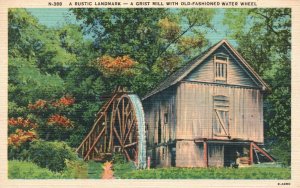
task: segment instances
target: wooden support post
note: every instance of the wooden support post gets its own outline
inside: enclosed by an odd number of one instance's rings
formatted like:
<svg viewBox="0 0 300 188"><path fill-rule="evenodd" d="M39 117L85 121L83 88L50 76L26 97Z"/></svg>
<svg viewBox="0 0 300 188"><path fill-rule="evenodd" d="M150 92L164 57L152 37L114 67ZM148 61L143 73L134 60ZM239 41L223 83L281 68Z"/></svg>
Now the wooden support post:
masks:
<svg viewBox="0 0 300 188"><path fill-rule="evenodd" d="M147 161L147 168L149 171L150 167L150 156L148 156Z"/></svg>
<svg viewBox="0 0 300 188"><path fill-rule="evenodd" d="M253 144L251 141L250 146L250 148L249 153L250 151L249 161L249 165L252 165L253 163Z"/></svg>
<svg viewBox="0 0 300 188"><path fill-rule="evenodd" d="M203 141L203 145L204 155L203 160L204 158L205 167L208 167L208 155L206 154L208 154L207 150L208 152L207 143L206 141Z"/></svg>
<svg viewBox="0 0 300 188"><path fill-rule="evenodd" d="M255 148L264 155L271 161L274 162L273 158L263 150L254 143L252 143L253 147Z"/></svg>
<svg viewBox="0 0 300 188"><path fill-rule="evenodd" d="M107 150L107 112L103 112L105 113L104 116L104 124L105 128L104 137L104 151L106 154Z"/></svg>

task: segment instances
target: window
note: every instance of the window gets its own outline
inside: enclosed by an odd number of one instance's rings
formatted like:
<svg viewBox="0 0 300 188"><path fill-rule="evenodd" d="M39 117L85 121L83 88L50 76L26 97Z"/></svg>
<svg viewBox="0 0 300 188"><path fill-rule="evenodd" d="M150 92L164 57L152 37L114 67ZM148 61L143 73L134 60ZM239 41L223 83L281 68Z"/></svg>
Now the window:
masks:
<svg viewBox="0 0 300 188"><path fill-rule="evenodd" d="M229 137L230 137L229 126L229 99L227 96L219 95L218 95L213 97L214 101L214 117L213 115L214 120L213 127L214 136Z"/></svg>
<svg viewBox="0 0 300 188"><path fill-rule="evenodd" d="M214 65L215 69L214 67L215 75L215 81L226 82L227 80L227 71L228 57L224 54L216 54L214 57Z"/></svg>

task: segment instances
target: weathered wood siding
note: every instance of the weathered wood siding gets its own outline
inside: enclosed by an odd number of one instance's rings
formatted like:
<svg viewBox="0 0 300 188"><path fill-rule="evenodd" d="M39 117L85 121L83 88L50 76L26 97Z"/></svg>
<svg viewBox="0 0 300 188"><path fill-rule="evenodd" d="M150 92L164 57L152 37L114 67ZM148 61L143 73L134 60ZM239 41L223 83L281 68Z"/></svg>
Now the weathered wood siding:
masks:
<svg viewBox="0 0 300 188"><path fill-rule="evenodd" d="M208 166L213 167L223 167L224 163L224 145L216 144L209 144L208 147Z"/></svg>
<svg viewBox="0 0 300 188"><path fill-rule="evenodd" d="M203 144L195 144L195 142L193 141L177 141L176 144L176 167L205 167L203 148Z"/></svg>
<svg viewBox="0 0 300 188"><path fill-rule="evenodd" d="M214 136L212 125L216 117L214 113L213 96L220 95L227 96L229 100L229 132L232 139L251 140L257 142L263 142L263 119L262 102L263 98L259 90L255 89L224 85L208 84L193 82L182 82L177 89L177 94L176 103L177 115L176 138L179 139L199 139L203 138L212 139L229 139L227 138Z"/></svg>
<svg viewBox="0 0 300 188"><path fill-rule="evenodd" d="M214 54L222 53L228 55L229 59L227 66L227 80L226 84L237 85L249 86L253 87L257 87L257 83L250 78L247 72L244 67L241 66L241 65L235 57L236 56L232 55L230 51L229 51L224 45L219 48L216 51L197 67L184 79L190 81L211 82L215 82L214 73L214 64L213 60Z"/></svg>
<svg viewBox="0 0 300 188"><path fill-rule="evenodd" d="M146 127L148 127L147 134L148 141L147 146L150 147L155 144L159 144L159 140L158 136L159 128L161 128L160 143L165 143L169 141L175 140L176 131L175 127L176 123L176 110L175 105L176 97L175 92L177 91L172 88L170 88L162 92L157 94L153 96L142 102L145 114ZM167 113L167 124L165 119L166 115Z"/></svg>

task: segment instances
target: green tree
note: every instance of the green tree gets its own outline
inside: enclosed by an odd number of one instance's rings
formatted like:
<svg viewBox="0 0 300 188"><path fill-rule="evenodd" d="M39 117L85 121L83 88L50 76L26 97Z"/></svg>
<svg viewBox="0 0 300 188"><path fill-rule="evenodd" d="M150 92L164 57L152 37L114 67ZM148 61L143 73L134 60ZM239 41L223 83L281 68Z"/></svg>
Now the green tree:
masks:
<svg viewBox="0 0 300 188"><path fill-rule="evenodd" d="M68 25L58 28L49 28L43 25L25 9L9 9L8 21L9 39L9 60L8 65L9 73L8 78L9 90L9 118L13 118L22 117L36 120L40 126L48 127L47 120L51 114L54 115L55 109L48 109L41 113L37 114L28 109L28 103L34 103L39 100L54 101L65 95L70 94L75 97L77 103L69 107L67 111L61 111L62 115L67 116L74 124L74 132L69 132L64 136L65 131L56 131L57 134L51 134L51 138L47 135L56 130L39 128L39 133L42 139L61 140L68 140L73 147L79 142L76 135L81 135L80 140L84 135L85 131L89 129L88 125L92 124L94 113L99 109L99 93L103 92L101 87L102 81L98 71L93 68L89 65L90 59L94 59L93 55L94 51L90 42L84 38L79 26L73 25Z"/></svg>
<svg viewBox="0 0 300 188"><path fill-rule="evenodd" d="M94 39L94 46L98 51L98 57L109 56L113 58L128 56L138 63L135 70L139 72L130 80L128 84L129 88L141 95L145 94L148 90L154 87L156 83L173 72L179 67L183 65L183 61L194 56L196 51L198 54L208 41L204 38L204 33L213 28L210 22L214 14L213 9L184 9L180 10L176 9L70 9L76 16L77 20L82 21L82 28L88 28L83 31ZM109 81L104 83L110 83L109 87L112 91L118 82Z"/></svg>

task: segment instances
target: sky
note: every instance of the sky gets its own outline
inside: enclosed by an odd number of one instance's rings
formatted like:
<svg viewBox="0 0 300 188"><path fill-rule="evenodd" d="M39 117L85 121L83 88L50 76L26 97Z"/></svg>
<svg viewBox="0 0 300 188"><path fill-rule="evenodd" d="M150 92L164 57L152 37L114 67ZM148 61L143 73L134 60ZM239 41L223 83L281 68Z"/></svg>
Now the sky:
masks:
<svg viewBox="0 0 300 188"><path fill-rule="evenodd" d="M37 17L40 23L49 27L58 27L68 23L77 23L74 15L67 10L69 9L61 8L53 8L49 9L43 8L29 8L31 9L27 9L33 16ZM212 21L212 22L215 27L216 31L214 31L210 32L206 35L211 44L214 44L218 42L223 39L227 39L234 47L238 47L236 41L232 40L231 41L227 35L228 31L228 29L226 26L222 24L222 20L224 16L224 9L217 9L217 12L215 16Z"/></svg>

